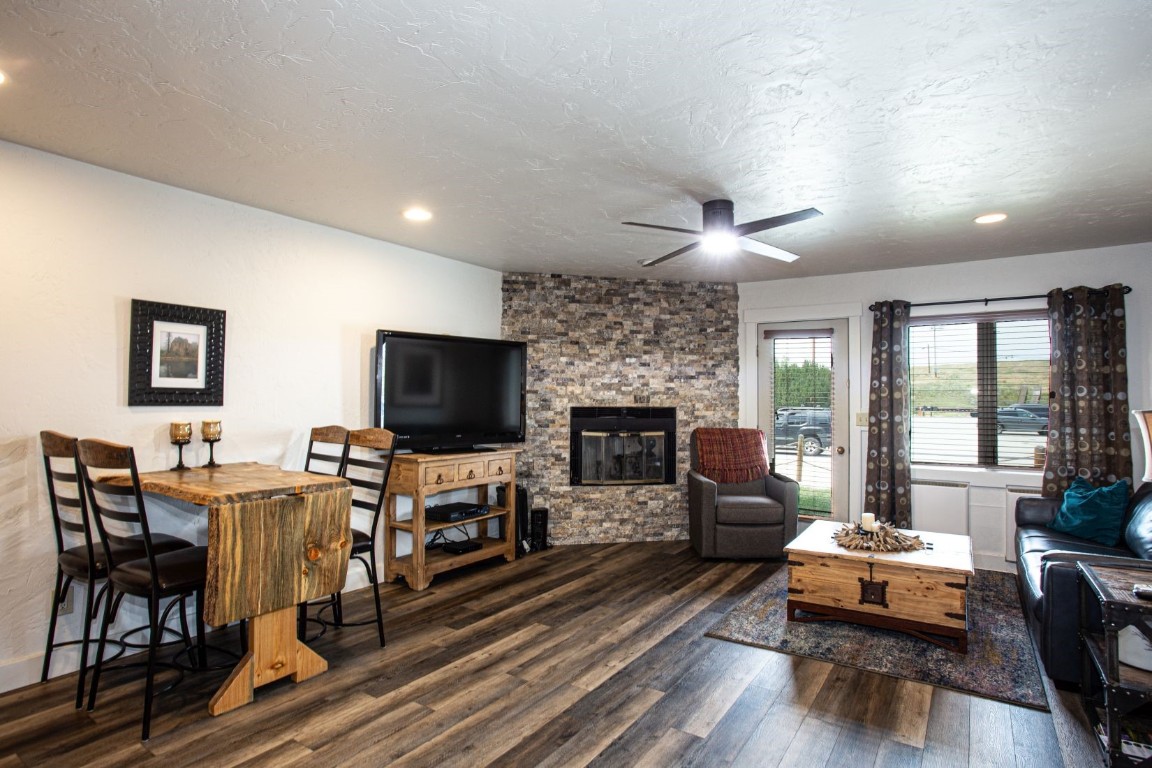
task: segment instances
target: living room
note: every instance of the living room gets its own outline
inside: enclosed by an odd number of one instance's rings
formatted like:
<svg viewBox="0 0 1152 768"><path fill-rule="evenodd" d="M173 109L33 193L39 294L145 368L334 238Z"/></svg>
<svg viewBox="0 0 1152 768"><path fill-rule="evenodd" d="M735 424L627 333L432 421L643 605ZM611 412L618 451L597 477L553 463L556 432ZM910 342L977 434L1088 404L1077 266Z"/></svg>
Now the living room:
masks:
<svg viewBox="0 0 1152 768"><path fill-rule="evenodd" d="M1134 409L1152 404L1152 376L1149 256L1152 237L1097 245L1071 237L1069 247L1013 241L1009 252L986 258L991 233L966 231L958 248L971 248L973 258L889 269L869 258L884 249L862 238L859 259L823 274L727 280L696 267L673 278L655 268L627 276L487 267L244 204L228 193L206 194L171 176L156 181L68 157L11 130L0 130L0 201L6 214L0 241L2 388L9 405L0 426L0 504L9 520L4 530L6 588L0 595L7 628L0 641L0 688L9 692L38 681L47 625L54 554L37 435L46 428L133 445L142 468L161 469L176 463L167 427L174 420L220 419L226 432L215 450L219 461L256 461L299 470L311 427L323 424L370 425L374 333L381 328L488 338L521 338L542 359L566 343L598 369L533 383L522 475L537 504L551 509L554 548L641 542L687 542L683 484L626 491L576 491L566 484L567 408L600 403L670 405L681 409L681 440L696 426L756 426L758 396L754 337L759 323L847 321L847 411L866 412L871 303L901 298L916 304L1042 294L1056 287L1127 285L1128 388ZM132 298L227 311L225 394L222 407L130 407L126 401ZM971 536L977 568L1012 571L1012 488L1039 488L1038 472L917 466L915 479L965 484L965 505L945 512ZM865 428L850 426L848 491L839 519L859 521L863 506ZM404 649L403 608L414 598L396 591L395 642ZM659 237L627 246L652 257L677 244ZM608 230L644 211L613 212L598 224ZM184 452L189 463L204 464L208 447L196 442ZM135 732L137 697L126 708L124 733ZM1138 477L1146 459L1136 439L1132 455ZM737 210L737 220L773 213ZM66 626L73 637L80 623L74 614ZM687 469L686 453L678 457L680 478ZM180 731L157 725L178 743Z"/></svg>

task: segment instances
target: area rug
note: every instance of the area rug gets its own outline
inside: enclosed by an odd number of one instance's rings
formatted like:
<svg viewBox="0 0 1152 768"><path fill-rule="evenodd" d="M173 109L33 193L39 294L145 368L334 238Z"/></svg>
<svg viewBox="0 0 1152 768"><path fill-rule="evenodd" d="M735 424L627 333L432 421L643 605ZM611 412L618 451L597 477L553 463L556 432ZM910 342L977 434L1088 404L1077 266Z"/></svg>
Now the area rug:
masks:
<svg viewBox="0 0 1152 768"><path fill-rule="evenodd" d="M960 654L902 633L836 621L787 622L786 603L787 568L783 567L747 596L706 634L716 638L843 665L964 692L1017 705L1048 711L1044 687L1019 603L1013 575L978 569L969 587L969 633L967 654Z"/></svg>

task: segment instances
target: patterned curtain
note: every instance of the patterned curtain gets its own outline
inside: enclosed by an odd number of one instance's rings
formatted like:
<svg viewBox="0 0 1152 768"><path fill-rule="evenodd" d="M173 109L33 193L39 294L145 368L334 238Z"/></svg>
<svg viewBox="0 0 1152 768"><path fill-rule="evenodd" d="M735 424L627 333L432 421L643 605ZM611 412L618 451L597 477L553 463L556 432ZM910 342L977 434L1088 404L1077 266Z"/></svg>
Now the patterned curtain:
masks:
<svg viewBox="0 0 1152 768"><path fill-rule="evenodd" d="M1048 293L1048 310L1051 341L1050 390L1050 419L1042 492L1045 497L1059 498L1078 475L1096 485L1112 484L1123 478L1132 484L1132 465L1128 394L1124 294L1123 285L1115 284L1102 289L1077 287L1070 290L1054 289Z"/></svg>
<svg viewBox="0 0 1152 768"><path fill-rule="evenodd" d="M908 360L906 354L907 325L910 305L907 301L883 301L874 305L871 373L870 377L868 449L864 510L898 527L907 528L911 526L911 473L908 429L910 414L908 383Z"/></svg>

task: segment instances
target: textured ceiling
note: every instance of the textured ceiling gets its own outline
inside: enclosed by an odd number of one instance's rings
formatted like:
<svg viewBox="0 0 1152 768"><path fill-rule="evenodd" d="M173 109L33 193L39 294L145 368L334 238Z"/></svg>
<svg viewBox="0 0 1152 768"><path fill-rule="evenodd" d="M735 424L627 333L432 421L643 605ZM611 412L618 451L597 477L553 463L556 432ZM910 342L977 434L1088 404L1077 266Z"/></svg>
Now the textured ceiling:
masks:
<svg viewBox="0 0 1152 768"><path fill-rule="evenodd" d="M691 280L763 280L1152 241L1152 6L1147 0L958 1L945 4L915 0L672 0L581 3L570 0L388 0L212 1L19 0L0 3L0 67L11 79L0 91L0 138L135 175L501 270ZM686 236L621 226L625 219L699 229L700 203L716 196L735 200L737 223L815 205L826 216L757 235L758 239L801 255L792 265L746 254L721 262L696 252L645 270L636 263L687 244ZM435 221L418 226L400 218L401 209L418 202L435 211ZM978 228L970 219L992 209L1010 213L1005 224Z"/></svg>

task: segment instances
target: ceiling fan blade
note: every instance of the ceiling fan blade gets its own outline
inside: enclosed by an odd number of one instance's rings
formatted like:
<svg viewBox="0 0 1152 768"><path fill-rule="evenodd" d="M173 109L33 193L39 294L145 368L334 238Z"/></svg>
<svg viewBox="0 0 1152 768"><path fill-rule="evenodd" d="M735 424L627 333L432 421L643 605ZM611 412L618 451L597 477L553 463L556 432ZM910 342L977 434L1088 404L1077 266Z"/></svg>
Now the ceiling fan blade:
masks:
<svg viewBox="0 0 1152 768"><path fill-rule="evenodd" d="M823 215L821 211L814 208L808 208L799 211L759 220L736 225L733 232L738 236L743 236L773 228L797 222Z"/></svg>
<svg viewBox="0 0 1152 768"><path fill-rule="evenodd" d="M738 244L741 249L755 254L787 262L792 262L797 260L798 256L789 252L747 237L742 237L738 239Z"/></svg>
<svg viewBox="0 0 1152 768"><path fill-rule="evenodd" d="M701 243L698 241L690 244L663 256L643 262L640 263L644 267L651 267L700 247Z"/></svg>
<svg viewBox="0 0 1152 768"><path fill-rule="evenodd" d="M648 228L670 231L700 236L703 232L682 228L648 224L633 222L622 222L622 224L627 225Z"/></svg>

